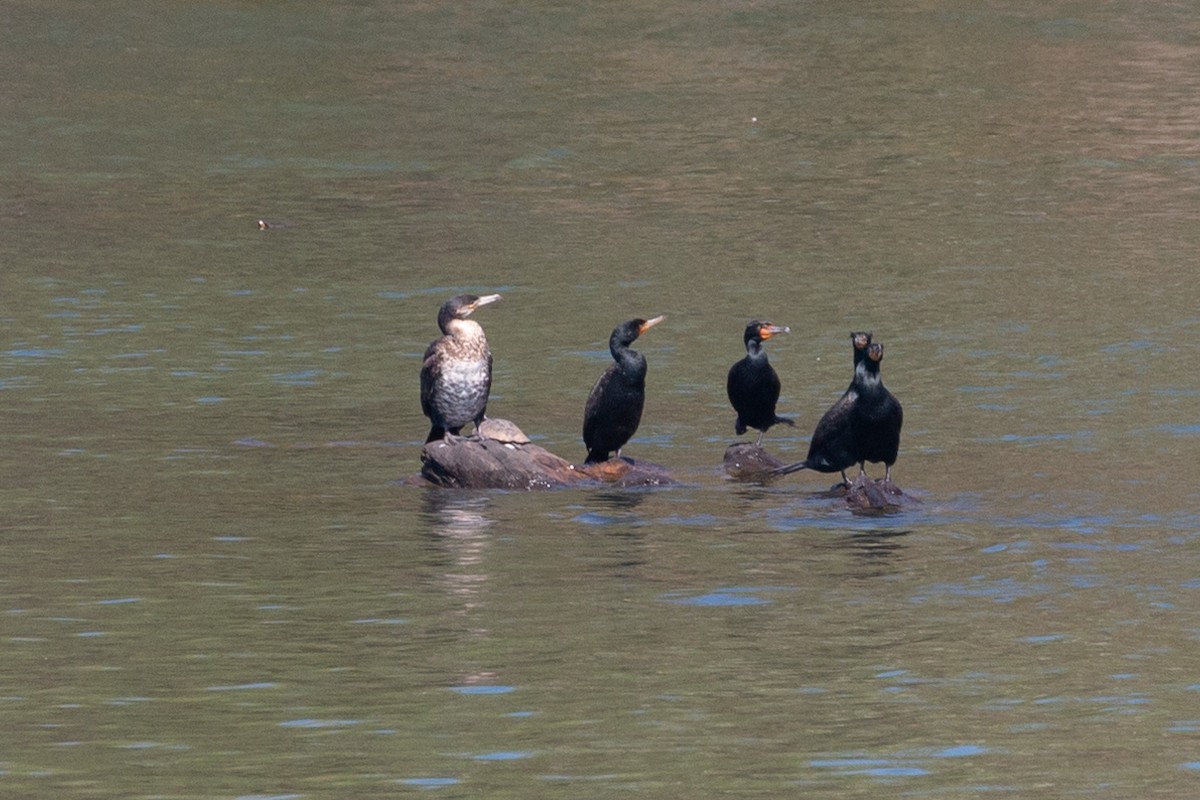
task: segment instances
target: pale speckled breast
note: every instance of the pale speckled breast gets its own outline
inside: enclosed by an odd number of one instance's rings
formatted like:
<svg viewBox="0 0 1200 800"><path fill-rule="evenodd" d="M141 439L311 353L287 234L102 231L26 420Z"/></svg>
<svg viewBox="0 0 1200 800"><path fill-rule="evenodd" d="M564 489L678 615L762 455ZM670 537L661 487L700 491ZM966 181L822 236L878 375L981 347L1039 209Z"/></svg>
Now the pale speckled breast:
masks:
<svg viewBox="0 0 1200 800"><path fill-rule="evenodd" d="M432 405L446 428L456 428L479 417L486 408L490 380L487 359L456 359L443 360L436 382L436 388Z"/></svg>

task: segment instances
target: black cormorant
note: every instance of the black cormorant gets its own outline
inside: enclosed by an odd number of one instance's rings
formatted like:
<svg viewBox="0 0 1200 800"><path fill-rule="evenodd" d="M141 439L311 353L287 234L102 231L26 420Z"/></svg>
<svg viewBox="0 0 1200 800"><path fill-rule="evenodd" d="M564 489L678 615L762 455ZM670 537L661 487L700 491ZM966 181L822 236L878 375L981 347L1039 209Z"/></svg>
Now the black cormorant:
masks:
<svg viewBox="0 0 1200 800"><path fill-rule="evenodd" d="M806 459L774 470L773 474L782 475L806 469L824 472L840 472L845 483L850 486L845 470L859 461L853 425L854 409L866 380L866 354L870 346L872 333L866 332L851 332L853 350L854 375L848 389L824 414L814 430Z"/></svg>
<svg viewBox="0 0 1200 800"><path fill-rule="evenodd" d="M448 434L456 436L467 422L474 422L477 430L484 417L491 384L492 356L483 330L479 324L467 318L474 310L501 298L498 294L479 296L464 293L448 300L439 308L438 325L444 335L431 343L425 353L420 375L422 412L431 420L431 428L426 443L441 439Z"/></svg>
<svg viewBox="0 0 1200 800"><path fill-rule="evenodd" d="M614 329L609 340L609 348L614 361L599 378L589 394L584 410L583 439L588 452L585 464L606 461L614 450L619 458L622 448L637 430L644 405L647 365L644 357L629 347L642 333L662 321L664 317L660 316L649 320L635 319L623 323Z"/></svg>
<svg viewBox="0 0 1200 800"><path fill-rule="evenodd" d="M735 432L740 436L750 427L760 431L755 446L761 446L762 436L773 424L795 425L792 419L776 416L776 406L781 388L779 377L769 362L761 343L777 334L790 332L788 328L776 326L768 322L753 320L745 327L744 340L747 355L730 368L727 378L727 393L732 406L737 413Z"/></svg>
<svg viewBox="0 0 1200 800"><path fill-rule="evenodd" d="M890 481L890 469L897 459L903 418L902 405L884 386L880 372L880 365L883 355L883 344L872 343L863 364L865 368L864 377L858 390L858 399L854 408L854 430L856 446L856 458L860 467L860 476L865 475L865 462L883 462L885 466L885 481Z"/></svg>

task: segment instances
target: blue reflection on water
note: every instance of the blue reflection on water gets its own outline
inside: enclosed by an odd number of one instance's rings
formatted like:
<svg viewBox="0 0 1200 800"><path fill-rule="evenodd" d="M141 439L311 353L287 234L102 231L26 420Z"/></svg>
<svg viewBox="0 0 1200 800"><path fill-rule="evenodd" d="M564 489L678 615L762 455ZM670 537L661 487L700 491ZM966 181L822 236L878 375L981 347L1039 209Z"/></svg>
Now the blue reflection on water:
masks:
<svg viewBox="0 0 1200 800"><path fill-rule="evenodd" d="M931 753L930 756L934 758L959 758L980 755L984 754L988 752L988 748L977 745L960 745L949 747Z"/></svg>
<svg viewBox="0 0 1200 800"><path fill-rule="evenodd" d="M272 381L278 384L294 386L314 386L318 383L316 379L320 375L322 371L317 369L310 369L292 373L276 374L271 376Z"/></svg>
<svg viewBox="0 0 1200 800"><path fill-rule="evenodd" d="M451 690L457 693L465 695L492 695L505 694L515 691L515 687L506 685L473 685L471 686L459 686L451 687Z"/></svg>
<svg viewBox="0 0 1200 800"><path fill-rule="evenodd" d="M573 517L572 521L590 525L612 525L616 524L629 525L641 525L646 523L639 520L632 519L628 516L621 516L604 514L593 512L586 512Z"/></svg>
<svg viewBox="0 0 1200 800"><path fill-rule="evenodd" d="M880 778L894 778L919 777L931 774L930 770L920 764L926 759L949 759L966 758L984 755L990 752L988 748L978 744L959 744L945 747L919 749L902 753L894 757L879 757L851 756L836 758L816 759L809 762L809 766L820 769L832 770L841 775L863 775Z"/></svg>
<svg viewBox="0 0 1200 800"><path fill-rule="evenodd" d="M1064 640L1065 636L1062 634L1047 634L1043 635L1033 635L1025 637L1019 640L1027 643L1038 644L1060 641Z"/></svg>
<svg viewBox="0 0 1200 800"><path fill-rule="evenodd" d="M845 775L867 775L877 777L916 777L928 775L929 771L921 767L904 765L889 759L846 758L809 761L809 765L816 768L831 769Z"/></svg>
<svg viewBox="0 0 1200 800"><path fill-rule="evenodd" d="M19 348L5 351L3 355L15 358L45 359L50 358L59 357L65 354L65 350L61 348Z"/></svg>
<svg viewBox="0 0 1200 800"><path fill-rule="evenodd" d="M496 752L473 755L472 759L478 761L501 761L518 760L528 758L532 756L532 751L500 751Z"/></svg>
<svg viewBox="0 0 1200 800"><path fill-rule="evenodd" d="M758 596L762 592L787 591L787 587L724 587L702 594L691 594L685 591L670 592L660 596L662 600L676 604L698 606L739 606L766 605L774 601Z"/></svg>
<svg viewBox="0 0 1200 800"><path fill-rule="evenodd" d="M399 780L398 783L425 788L435 788L454 785L459 783L459 779L447 777L428 777L424 778L408 778Z"/></svg>
<svg viewBox="0 0 1200 800"><path fill-rule="evenodd" d="M1191 436L1200 435L1200 424L1169 424L1159 426L1156 430L1175 436Z"/></svg>

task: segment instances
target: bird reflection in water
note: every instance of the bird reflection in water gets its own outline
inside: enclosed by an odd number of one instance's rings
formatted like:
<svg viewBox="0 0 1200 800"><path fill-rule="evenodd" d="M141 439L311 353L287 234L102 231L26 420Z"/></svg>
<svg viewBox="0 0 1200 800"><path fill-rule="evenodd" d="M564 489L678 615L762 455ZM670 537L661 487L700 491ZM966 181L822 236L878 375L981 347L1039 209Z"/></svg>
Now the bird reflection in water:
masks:
<svg viewBox="0 0 1200 800"><path fill-rule="evenodd" d="M590 493L573 521L581 524L580 532L586 532L589 545L588 557L590 561L589 569L597 574L623 579L635 578L648 561L645 552L648 520L636 511L652 493L644 491L629 490L625 491L599 491Z"/></svg>
<svg viewBox="0 0 1200 800"><path fill-rule="evenodd" d="M913 532L909 530L891 530L870 529L830 538L824 543L831 549L837 549L850 555L854 559L846 566L849 576L859 578L869 578L895 574L900 571L905 550L903 538Z"/></svg>
<svg viewBox="0 0 1200 800"><path fill-rule="evenodd" d="M490 576L485 563L495 521L488 514L493 498L484 493L433 490L425 491L421 516L426 525L426 536L436 553L437 585L443 588L448 599L440 605L441 611L435 624L439 638L461 641L487 637L491 631L481 623L478 614L486 604L484 595ZM462 693L483 692L502 683L497 672L452 663L446 665L444 682Z"/></svg>
<svg viewBox="0 0 1200 800"><path fill-rule="evenodd" d="M612 511L632 511L638 508L645 500L648 494L642 491L620 491L614 492L600 491L593 494L592 498L601 506Z"/></svg>
<svg viewBox="0 0 1200 800"><path fill-rule="evenodd" d="M482 567L491 539L490 530L495 523L486 513L491 503L491 498L483 494L431 490L425 493L424 506L421 516L428 526L425 534L437 552L445 558L437 558L438 582L448 593L462 604L451 612L456 615L465 615L480 604L480 595L489 575Z"/></svg>

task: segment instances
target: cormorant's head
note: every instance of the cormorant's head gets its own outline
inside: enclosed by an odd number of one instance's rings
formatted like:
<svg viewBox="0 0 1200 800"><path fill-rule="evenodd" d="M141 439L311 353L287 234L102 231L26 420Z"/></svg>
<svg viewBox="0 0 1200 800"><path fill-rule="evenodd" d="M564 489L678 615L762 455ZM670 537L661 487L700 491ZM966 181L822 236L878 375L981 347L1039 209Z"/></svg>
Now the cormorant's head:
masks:
<svg viewBox="0 0 1200 800"><path fill-rule="evenodd" d="M869 360L875 364L877 364L882 361L884 348L881 343L874 343L869 346L867 353Z"/></svg>
<svg viewBox="0 0 1200 800"><path fill-rule="evenodd" d="M610 346L617 344L627 346L637 339L643 333L661 322L666 317L660 316L648 320L637 318L625 322L615 328L610 339Z"/></svg>
<svg viewBox="0 0 1200 800"><path fill-rule="evenodd" d="M752 320L746 327L744 333L744 343L748 345L752 341L762 342L777 334L790 332L789 328L785 326L776 326L769 322L756 320Z"/></svg>
<svg viewBox="0 0 1200 800"><path fill-rule="evenodd" d="M853 362L856 368L860 363L866 359L868 350L870 346L873 333L859 331L850 333L853 347Z"/></svg>
<svg viewBox="0 0 1200 800"><path fill-rule="evenodd" d="M449 299L440 307L438 318L439 327L445 332L447 324L454 320L460 320L465 319L478 308L501 299L499 294L486 295L482 297L470 294L460 294Z"/></svg>
<svg viewBox="0 0 1200 800"><path fill-rule="evenodd" d="M462 294L452 298L444 305L451 309L451 315L460 318L465 318L480 307L501 299L501 295L497 294L482 296L477 296L469 294Z"/></svg>

